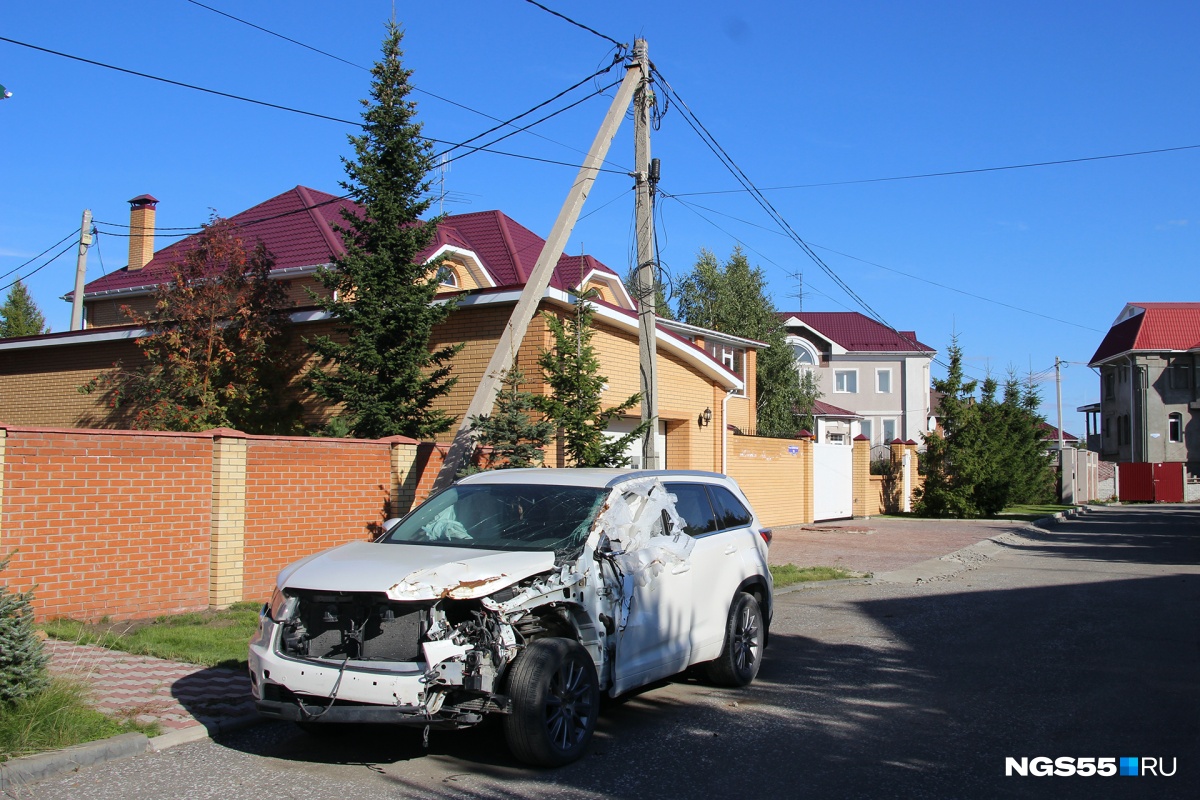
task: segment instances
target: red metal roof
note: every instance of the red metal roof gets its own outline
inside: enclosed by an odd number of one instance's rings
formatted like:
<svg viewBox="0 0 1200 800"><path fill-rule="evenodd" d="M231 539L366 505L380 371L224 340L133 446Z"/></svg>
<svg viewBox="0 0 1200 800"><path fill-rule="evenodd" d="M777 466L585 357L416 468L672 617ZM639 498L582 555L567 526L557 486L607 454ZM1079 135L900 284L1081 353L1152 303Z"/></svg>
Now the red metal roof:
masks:
<svg viewBox="0 0 1200 800"><path fill-rule="evenodd" d="M1132 351L1187 351L1200 347L1200 302L1134 302L1127 304L1105 336L1089 363L1095 365L1117 355Z"/></svg>
<svg viewBox="0 0 1200 800"><path fill-rule="evenodd" d="M324 265L346 252L335 226L344 223L341 209L360 210L353 202L300 185L230 218L251 244L262 241L275 259L275 271ZM524 285L546 241L498 210L448 216L440 223L433 243L419 256L426 259L446 244L474 252L499 287ZM199 236L193 235L161 248L141 271L124 268L87 284L86 294L151 288L170 279L170 266L180 261L195 246ZM616 274L591 256L561 256L552 275L551 286L568 291L578 284L581 274L594 270Z"/></svg>
<svg viewBox="0 0 1200 800"><path fill-rule="evenodd" d="M828 417L844 417L859 418L863 415L847 410L819 400L814 402L814 415Z"/></svg>
<svg viewBox="0 0 1200 800"><path fill-rule="evenodd" d="M1058 427L1047 422L1041 422L1039 427L1042 433L1041 439L1046 440L1052 440L1057 441L1058 433ZM1078 437L1071 434L1064 429L1063 434L1064 442L1070 442L1074 443L1079 441Z"/></svg>
<svg viewBox="0 0 1200 800"><path fill-rule="evenodd" d="M899 332L877 322L858 312L779 312L778 316L784 320L795 317L822 336L849 351L894 352L922 352L933 353L937 350L920 342L913 331Z"/></svg>

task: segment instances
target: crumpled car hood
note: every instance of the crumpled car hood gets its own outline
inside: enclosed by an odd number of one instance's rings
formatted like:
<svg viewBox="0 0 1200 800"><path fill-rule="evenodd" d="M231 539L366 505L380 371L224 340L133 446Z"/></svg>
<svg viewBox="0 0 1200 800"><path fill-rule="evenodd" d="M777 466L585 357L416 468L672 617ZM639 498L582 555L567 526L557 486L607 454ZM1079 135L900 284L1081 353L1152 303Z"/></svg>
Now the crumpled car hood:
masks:
<svg viewBox="0 0 1200 800"><path fill-rule="evenodd" d="M423 545L409 545L354 542L308 557L284 569L279 576L280 586L321 591L356 592L382 592L395 601L425 600L442 598L469 599L483 597L531 576L554 569L554 553L549 551L529 552L498 551Z"/></svg>

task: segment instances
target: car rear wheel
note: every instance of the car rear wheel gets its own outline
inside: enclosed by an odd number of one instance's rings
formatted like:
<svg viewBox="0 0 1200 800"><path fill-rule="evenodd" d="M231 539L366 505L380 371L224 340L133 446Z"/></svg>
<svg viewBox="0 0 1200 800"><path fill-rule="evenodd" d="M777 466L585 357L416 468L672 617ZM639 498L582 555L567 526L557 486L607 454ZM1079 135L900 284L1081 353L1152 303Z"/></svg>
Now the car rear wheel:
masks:
<svg viewBox="0 0 1200 800"><path fill-rule="evenodd" d="M561 638L548 638L532 641L514 662L509 672L508 691L513 704L513 712L504 719L505 738L514 756L523 762L541 766L559 766L577 760L586 748L595 729L599 706L599 686L594 664L588 652L577 642Z"/></svg>
<svg viewBox="0 0 1200 800"><path fill-rule="evenodd" d="M720 656L707 664L707 675L712 682L724 686L738 687L750 684L757 674L761 663L764 640L764 628L762 614L758 602L751 594L739 593L734 599L727 619L724 645Z"/></svg>

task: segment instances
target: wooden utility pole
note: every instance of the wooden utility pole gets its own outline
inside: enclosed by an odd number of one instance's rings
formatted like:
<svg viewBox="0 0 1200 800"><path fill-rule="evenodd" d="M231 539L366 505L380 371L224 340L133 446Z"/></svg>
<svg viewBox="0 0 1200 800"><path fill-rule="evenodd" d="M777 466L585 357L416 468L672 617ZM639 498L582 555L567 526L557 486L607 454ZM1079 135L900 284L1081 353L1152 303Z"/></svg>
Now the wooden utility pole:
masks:
<svg viewBox="0 0 1200 800"><path fill-rule="evenodd" d="M551 231L492 355L435 482L436 490L450 485L471 454L474 444L470 429L471 419L491 412L505 374L511 366L529 325L549 285L550 280L610 146L629 106L635 89L643 79L643 65L635 60L626 65L627 71L562 207Z"/></svg>
<svg viewBox="0 0 1200 800"><path fill-rule="evenodd" d="M633 58L643 72L634 96L636 204L636 235L638 266L636 274L639 326L639 363L642 421L646 426L642 442L642 469L656 469L661 466L656 444L658 408L657 396L656 316L657 262L654 250L650 140L650 112L654 97L650 89L650 74L647 42L640 38L634 43Z"/></svg>
<svg viewBox="0 0 1200 800"><path fill-rule="evenodd" d="M90 209L85 209L82 217L81 232L79 241L74 293L72 299L72 312L70 330L74 331L83 330L83 299L85 280L87 250L92 240L91 232L92 222L92 214Z"/></svg>

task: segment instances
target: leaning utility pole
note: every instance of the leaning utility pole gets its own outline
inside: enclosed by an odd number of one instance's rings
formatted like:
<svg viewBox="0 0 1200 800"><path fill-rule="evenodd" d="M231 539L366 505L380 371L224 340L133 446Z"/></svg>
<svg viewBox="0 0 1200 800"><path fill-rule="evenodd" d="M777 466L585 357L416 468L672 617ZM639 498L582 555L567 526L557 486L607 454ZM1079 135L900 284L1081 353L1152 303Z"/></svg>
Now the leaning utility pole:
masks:
<svg viewBox="0 0 1200 800"><path fill-rule="evenodd" d="M644 64L635 60L627 64L627 71L563 205L551 231L492 355L438 474L434 489L440 489L450 485L469 457L474 445L471 433L471 419L491 412L504 375L510 368L531 321L549 285L550 279L610 146L628 108L635 89L643 79Z"/></svg>
<svg viewBox="0 0 1200 800"><path fill-rule="evenodd" d="M72 301L72 313L70 327L71 331L83 330L83 300L85 280L87 250L92 240L91 234L92 216L90 209L85 209L83 213L78 250L75 286Z"/></svg>
<svg viewBox="0 0 1200 800"><path fill-rule="evenodd" d="M642 423L646 425L642 441L642 469L656 469L661 466L656 448L658 407L657 398L656 317L657 263L653 240L652 196L658 175L651 175L650 140L650 111L654 97L649 87L650 75L647 42L639 38L634 45L633 58L643 71L634 96L636 206L636 230L638 266L635 287L637 291L639 327L639 362Z"/></svg>

